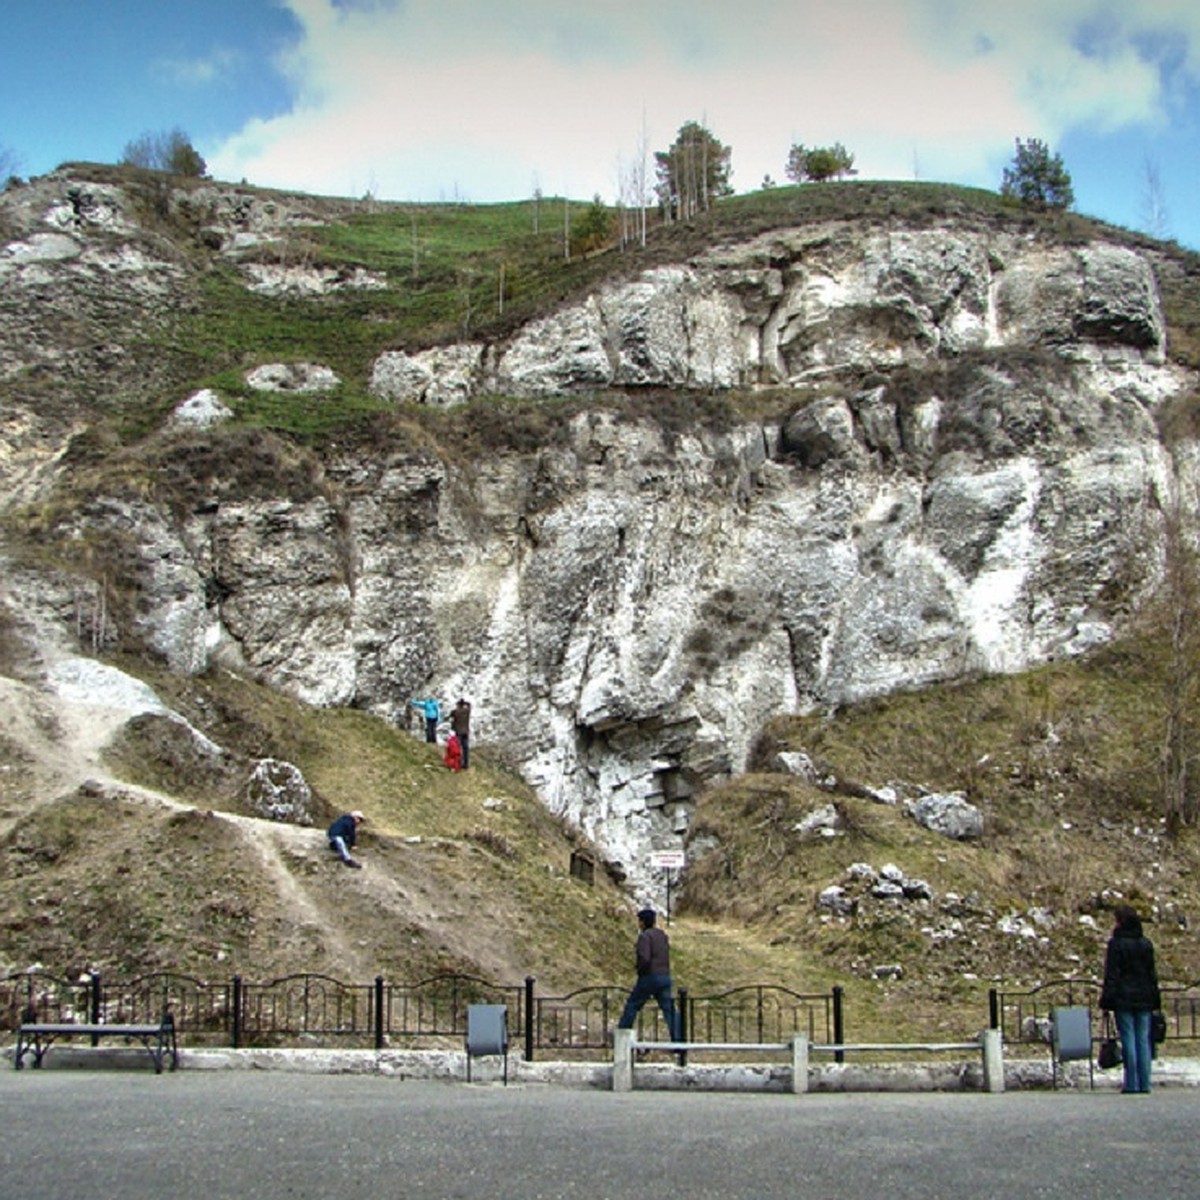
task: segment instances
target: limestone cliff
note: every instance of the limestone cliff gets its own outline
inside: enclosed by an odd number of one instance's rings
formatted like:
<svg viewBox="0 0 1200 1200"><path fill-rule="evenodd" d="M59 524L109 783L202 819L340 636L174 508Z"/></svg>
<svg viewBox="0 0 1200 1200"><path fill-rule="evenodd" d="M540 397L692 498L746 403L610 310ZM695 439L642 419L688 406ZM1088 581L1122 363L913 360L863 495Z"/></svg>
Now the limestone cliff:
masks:
<svg viewBox="0 0 1200 1200"><path fill-rule="evenodd" d="M680 846L702 784L745 766L757 733L773 714L820 708L981 671L1013 671L1107 641L1136 610L1160 572L1165 513L1195 508L1191 444L1166 446L1157 415L1196 391L1195 371L1172 360L1160 296L1161 255L1104 233L1068 246L1036 227L961 217L931 225L827 220L713 245L683 261L627 272L499 337L384 352L365 368L375 393L401 404L457 405L498 394L557 404L560 397L602 392L593 403L564 406L553 439L467 461L410 448L328 445L262 471L216 476L173 493L117 487L56 515L56 535L110 550L100 556L137 595L120 631L186 673L232 663L316 705L358 705L406 722L412 696L470 697L476 742L503 747L550 806L590 834L635 881L645 878L647 851ZM2 197L0 377L6 384L2 476L9 504L53 497L73 467L66 443L121 391L162 388L146 334L199 302L194 254L146 224L118 183L90 184L66 173ZM237 265L246 288L319 298L331 289L387 287L383 276L240 261L239 253L298 224L339 220L336 207L212 187L163 200L188 213L205 254ZM14 564L5 585L12 619L70 632L79 583ZM157 436L159 463L192 461L229 415L216 395L200 420L183 407ZM645 392L695 396L696 420L656 418L652 402L621 403ZM766 389L770 417L731 400L714 419L700 401L715 394L742 400ZM160 397L182 407L189 391Z"/></svg>

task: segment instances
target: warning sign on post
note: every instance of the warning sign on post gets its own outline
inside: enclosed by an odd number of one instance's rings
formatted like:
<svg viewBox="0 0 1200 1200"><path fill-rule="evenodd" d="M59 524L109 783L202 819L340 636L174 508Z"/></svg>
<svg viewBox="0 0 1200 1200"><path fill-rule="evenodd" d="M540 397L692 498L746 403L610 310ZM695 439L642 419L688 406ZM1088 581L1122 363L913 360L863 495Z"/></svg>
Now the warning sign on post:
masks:
<svg viewBox="0 0 1200 1200"><path fill-rule="evenodd" d="M682 869L686 864L686 856L684 850L672 850L668 851L657 851L650 854L650 867L661 869Z"/></svg>

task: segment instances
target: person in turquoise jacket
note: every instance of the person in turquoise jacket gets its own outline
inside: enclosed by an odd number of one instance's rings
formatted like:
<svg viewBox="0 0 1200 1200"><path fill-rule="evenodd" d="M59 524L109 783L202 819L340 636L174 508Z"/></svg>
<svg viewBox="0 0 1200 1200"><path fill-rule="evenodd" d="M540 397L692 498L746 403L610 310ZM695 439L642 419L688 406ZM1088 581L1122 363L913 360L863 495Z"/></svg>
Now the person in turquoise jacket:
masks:
<svg viewBox="0 0 1200 1200"><path fill-rule="evenodd" d="M424 713L426 732L426 742L430 744L437 744L437 728L441 718L441 711L439 701L433 697L426 699L415 699L411 701L411 705Z"/></svg>

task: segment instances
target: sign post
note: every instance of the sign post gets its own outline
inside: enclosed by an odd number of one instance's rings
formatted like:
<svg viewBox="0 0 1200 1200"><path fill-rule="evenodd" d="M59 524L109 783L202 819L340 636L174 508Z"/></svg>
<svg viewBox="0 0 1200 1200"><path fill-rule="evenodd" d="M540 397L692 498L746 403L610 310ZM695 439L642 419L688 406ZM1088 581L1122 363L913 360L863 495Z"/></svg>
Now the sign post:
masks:
<svg viewBox="0 0 1200 1200"><path fill-rule="evenodd" d="M686 853L682 850L671 850L669 851L655 851L650 854L650 864L653 869L663 869L666 873L666 902L665 906L666 922L670 924L671 912L671 889L674 876L673 872L682 870L686 864Z"/></svg>

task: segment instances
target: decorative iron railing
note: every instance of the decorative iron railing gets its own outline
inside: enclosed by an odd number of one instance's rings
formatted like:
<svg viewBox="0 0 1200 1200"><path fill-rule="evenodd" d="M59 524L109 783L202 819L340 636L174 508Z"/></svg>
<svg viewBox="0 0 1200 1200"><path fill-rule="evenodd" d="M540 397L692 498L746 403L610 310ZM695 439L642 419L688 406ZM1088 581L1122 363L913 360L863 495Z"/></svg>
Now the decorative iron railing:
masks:
<svg viewBox="0 0 1200 1200"><path fill-rule="evenodd" d="M615 985L597 985L579 989L562 996L537 997L534 1003L534 1047L538 1050L560 1053L602 1050L610 1044L610 1034L621 1014L629 988ZM648 1005L639 1015L639 1035L645 1039L666 1040L657 1008Z"/></svg>
<svg viewBox="0 0 1200 1200"><path fill-rule="evenodd" d="M991 1028L1000 1029L1004 1042L1019 1044L1044 1044L1050 1041L1051 1010L1060 1006L1085 1006L1098 1015L1101 981L1085 977L1065 977L1046 982L1026 990L989 989L989 1023ZM1166 1019L1166 1040L1200 1040L1200 981L1191 983L1162 985L1162 1010Z"/></svg>
<svg viewBox="0 0 1200 1200"><path fill-rule="evenodd" d="M71 1021L91 1023L98 1019L93 1005L95 976L85 975L74 981L68 980L37 971L31 971L0 979L0 1016L6 1029L13 1031L25 1020L52 1023Z"/></svg>
<svg viewBox="0 0 1200 1200"><path fill-rule="evenodd" d="M685 1040L703 1042L783 1042L798 1034L803 1034L813 1043L839 1043L843 1040L842 989L834 988L830 993L804 994L782 986L756 984L743 986L708 996L684 996L683 1004Z"/></svg>
<svg viewBox="0 0 1200 1200"><path fill-rule="evenodd" d="M1187 984L1162 986L1162 1010L1166 1019L1167 1040L1200 1040L1200 980Z"/></svg>
<svg viewBox="0 0 1200 1200"><path fill-rule="evenodd" d="M511 1041L531 1060L539 1053L570 1054L606 1051L628 993L627 986L609 984L585 987L560 996L537 995L533 976L518 985L505 985L467 974L441 974L414 983L386 981L381 975L368 984L351 984L317 973L294 974L265 982L248 982L239 975L216 983L166 971L121 981L94 972L73 981L32 970L0 979L0 1027L14 1032L23 1020L141 1024L155 1022L170 1011L178 1037L191 1043L242 1046L306 1043L383 1047L387 1045L465 1039L468 1007L474 1003L505 1004ZM782 1041L801 1031L815 1041L843 1041L841 988L826 994L804 994L779 985L755 984L700 997L678 992L685 1040L736 1042ZM647 1005L637 1017L640 1040L670 1040L657 1006Z"/></svg>
<svg viewBox="0 0 1200 1200"><path fill-rule="evenodd" d="M98 974L92 976L99 1020L108 1023L149 1024L158 1021L166 1011L171 1013L178 1028L185 1028L192 1035L209 1035L215 1038L223 1038L231 1025L232 986L230 981L208 983L190 976L172 973L155 973L127 981L102 979Z"/></svg>
<svg viewBox="0 0 1200 1200"><path fill-rule="evenodd" d="M1068 978L1064 977L1024 990L1006 990L995 988L989 989L989 1026L1000 1031L1005 1043L1024 1044L1045 1044L1049 1042L1051 1013L1054 1008L1062 1006L1084 1006L1094 1010L1097 1006L1100 986L1094 979L1080 977Z"/></svg>
<svg viewBox="0 0 1200 1200"><path fill-rule="evenodd" d="M500 985L482 978L465 974L447 974L431 977L416 983L393 983L384 985L385 1018L383 1025L385 1034L392 1038L464 1038L467 1025L467 1009L472 1003L507 1005L510 1036L521 1037L525 1026L526 996L531 987Z"/></svg>

